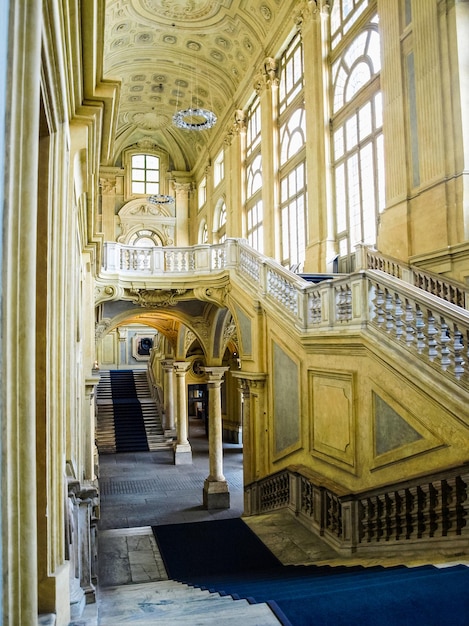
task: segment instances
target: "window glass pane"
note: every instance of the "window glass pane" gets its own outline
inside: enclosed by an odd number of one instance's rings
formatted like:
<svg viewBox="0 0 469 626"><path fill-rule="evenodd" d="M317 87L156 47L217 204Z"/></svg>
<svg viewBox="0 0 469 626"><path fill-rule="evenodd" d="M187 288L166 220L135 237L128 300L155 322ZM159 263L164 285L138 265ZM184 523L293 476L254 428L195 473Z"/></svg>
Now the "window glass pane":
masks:
<svg viewBox="0 0 469 626"><path fill-rule="evenodd" d="M345 185L345 173L344 166L343 164L336 168L335 182L336 198L335 197L336 207L337 231L340 232L346 230L346 208Z"/></svg>
<svg viewBox="0 0 469 626"><path fill-rule="evenodd" d="M132 193L137 194L144 194L145 192L145 185L142 181L142 183L137 182L133 182L132 185Z"/></svg>
<svg viewBox="0 0 469 626"><path fill-rule="evenodd" d="M375 97L374 100L374 106L375 124L375 128L377 129L381 128L383 123L382 116L382 93L378 92Z"/></svg>
<svg viewBox="0 0 469 626"><path fill-rule="evenodd" d="M345 96L345 101L349 102L353 97L371 78L371 71L369 65L364 61L357 64L349 75L346 87Z"/></svg>
<svg viewBox="0 0 469 626"><path fill-rule="evenodd" d="M334 157L337 158L341 157L344 153L344 136L343 127L341 127L334 132Z"/></svg>
<svg viewBox="0 0 469 626"><path fill-rule="evenodd" d="M145 166L145 159L144 155L136 155L132 156L132 167L135 168L144 168Z"/></svg>
<svg viewBox="0 0 469 626"><path fill-rule="evenodd" d="M355 115L346 121L346 140L347 152L357 145L357 123Z"/></svg>
<svg viewBox="0 0 469 626"><path fill-rule="evenodd" d="M146 157L146 165L147 169L159 169L159 158L154 156L148 155Z"/></svg>
<svg viewBox="0 0 469 626"><path fill-rule="evenodd" d="M383 134L381 134L377 137L376 144L376 161L377 165L378 185L378 207L379 213L383 211L385 207L385 183L384 160L384 151Z"/></svg>
<svg viewBox="0 0 469 626"><path fill-rule="evenodd" d="M159 184L157 183L147 183L145 192L141 192L144 193L155 194L159 193Z"/></svg>
<svg viewBox="0 0 469 626"><path fill-rule="evenodd" d="M359 137L361 141L368 136L372 131L372 121L371 104L369 101L366 105L359 110Z"/></svg>
<svg viewBox="0 0 469 626"><path fill-rule="evenodd" d="M372 62L372 70L374 74L381 70L381 59L380 42L380 38L377 32L373 30L370 30L369 33L368 43L366 52Z"/></svg>
<svg viewBox="0 0 469 626"><path fill-rule="evenodd" d="M133 180L138 181L144 181L145 179L145 170L138 169L134 169L132 172L132 176Z"/></svg>
<svg viewBox="0 0 469 626"><path fill-rule="evenodd" d="M157 170L147 170L146 175L147 173L146 180L152 182L158 182L159 180L159 171Z"/></svg>

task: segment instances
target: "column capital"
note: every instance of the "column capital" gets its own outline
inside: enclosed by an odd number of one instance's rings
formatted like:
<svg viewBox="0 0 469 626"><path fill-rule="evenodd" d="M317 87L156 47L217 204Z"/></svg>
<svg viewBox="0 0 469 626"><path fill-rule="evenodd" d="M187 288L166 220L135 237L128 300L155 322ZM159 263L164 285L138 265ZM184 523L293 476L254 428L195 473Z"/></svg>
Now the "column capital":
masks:
<svg viewBox="0 0 469 626"><path fill-rule="evenodd" d="M185 194L189 194L189 193L192 189L192 182L177 182L173 181L172 183L175 191L176 195Z"/></svg>
<svg viewBox="0 0 469 626"><path fill-rule="evenodd" d="M208 383L223 382L222 379L225 372L229 370L229 366L206 366L201 368L207 375L208 379Z"/></svg>
<svg viewBox="0 0 469 626"><path fill-rule="evenodd" d="M165 371L172 371L174 368L174 363L175 363L174 359L164 359L160 361L161 365Z"/></svg>
<svg viewBox="0 0 469 626"><path fill-rule="evenodd" d="M174 361L173 364L174 370L178 376L186 373L190 367L191 366L191 362L181 361Z"/></svg>
<svg viewBox="0 0 469 626"><path fill-rule="evenodd" d="M232 376L238 379L238 383L240 390L244 393L249 393L250 389L256 388L260 389L264 387L267 377L267 373L252 373L240 371L233 371Z"/></svg>
<svg viewBox="0 0 469 626"><path fill-rule="evenodd" d="M254 89L259 96L263 90L278 86L279 82L278 71L278 63L276 59L272 57L266 57L263 62L262 66L255 76Z"/></svg>

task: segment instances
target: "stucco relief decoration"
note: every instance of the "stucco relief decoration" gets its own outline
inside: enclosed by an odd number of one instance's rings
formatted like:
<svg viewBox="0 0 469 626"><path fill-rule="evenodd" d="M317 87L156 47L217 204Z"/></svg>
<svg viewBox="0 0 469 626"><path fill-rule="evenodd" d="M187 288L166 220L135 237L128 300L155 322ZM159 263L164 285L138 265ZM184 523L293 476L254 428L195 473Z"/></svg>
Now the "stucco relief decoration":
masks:
<svg viewBox="0 0 469 626"><path fill-rule="evenodd" d="M262 16L266 21L270 21L272 17L272 12L270 8L267 5L263 4L259 9Z"/></svg>
<svg viewBox="0 0 469 626"><path fill-rule="evenodd" d="M134 0L133 4L137 10L143 10L159 16L174 19L189 19L196 20L210 17L216 14L226 2L213 2L213 0L144 0L141 3ZM141 7L137 6L141 4Z"/></svg>
<svg viewBox="0 0 469 626"><path fill-rule="evenodd" d="M199 287L194 289L194 296L200 300L212 302L217 304L224 305L227 297L231 289L230 285L227 285L220 288L213 288Z"/></svg>
<svg viewBox="0 0 469 626"><path fill-rule="evenodd" d="M192 320L192 325L195 329L197 334L202 340L207 341L209 338L209 334L211 326L209 322L204 318L199 317Z"/></svg>
<svg viewBox="0 0 469 626"><path fill-rule="evenodd" d="M228 325L224 328L223 339L223 345L226 346L230 342L234 343L238 349L237 327L232 318ZM239 348L238 351L239 353Z"/></svg>
<svg viewBox="0 0 469 626"><path fill-rule="evenodd" d="M102 178L100 180L101 190L103 194L115 194L116 192L116 179L114 176L112 179Z"/></svg>
<svg viewBox="0 0 469 626"><path fill-rule="evenodd" d="M142 307L154 308L175 306L189 290L181 288L180 289L162 290L134 289L130 289L126 290L131 300L136 304Z"/></svg>
<svg viewBox="0 0 469 626"><path fill-rule="evenodd" d="M196 340L196 336L194 332L190 330L187 330L185 334L184 343L184 347L186 354L192 343Z"/></svg>
<svg viewBox="0 0 469 626"><path fill-rule="evenodd" d="M136 113L131 116L133 123L143 130L154 131L166 127L170 122L170 117L153 111L152 112L140 113Z"/></svg>
<svg viewBox="0 0 469 626"><path fill-rule="evenodd" d="M104 318L95 324L95 339L97 340L101 339L109 327L111 323L111 319L109 318Z"/></svg>

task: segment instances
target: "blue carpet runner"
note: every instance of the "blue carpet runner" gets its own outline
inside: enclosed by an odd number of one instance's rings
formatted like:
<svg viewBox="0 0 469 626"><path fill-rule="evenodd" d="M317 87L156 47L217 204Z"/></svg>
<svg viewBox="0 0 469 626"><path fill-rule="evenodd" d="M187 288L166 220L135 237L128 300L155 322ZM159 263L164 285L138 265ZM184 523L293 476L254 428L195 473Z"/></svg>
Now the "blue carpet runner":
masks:
<svg viewBox="0 0 469 626"><path fill-rule="evenodd" d="M184 583L237 598L245 598L252 602L267 602L285 626L469 626L469 568L461 565L439 569L430 565L417 567L309 566L283 566L240 518L190 524L182 524L152 527L169 576Z"/></svg>
<svg viewBox="0 0 469 626"><path fill-rule="evenodd" d="M110 372L116 448L116 452L129 452L148 451L149 449L145 428L141 405L138 399L132 370L121 370Z"/></svg>

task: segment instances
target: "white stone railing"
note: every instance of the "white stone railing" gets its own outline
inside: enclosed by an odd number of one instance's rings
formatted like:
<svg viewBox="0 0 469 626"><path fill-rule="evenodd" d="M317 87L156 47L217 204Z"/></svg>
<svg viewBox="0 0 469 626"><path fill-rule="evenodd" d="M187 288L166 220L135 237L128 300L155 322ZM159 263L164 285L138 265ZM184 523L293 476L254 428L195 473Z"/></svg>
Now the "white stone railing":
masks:
<svg viewBox="0 0 469 626"><path fill-rule="evenodd" d="M253 298L260 299L266 309L290 321L302 333L330 332L345 328L358 333L367 327L382 335L396 347L409 351L418 359L438 371L440 375L469 390L469 311L440 297L415 286L410 269L396 262L378 262L375 269L363 269L351 275L343 275L317 283L309 283L272 260L258 253L241 240L230 239L219 245L204 245L180 248L135 248L115 243L105 244L104 276L130 277L135 288L140 277L148 289L148 277L170 278L181 274L187 277L218 271L227 271L235 282ZM159 280L155 288L162 286Z"/></svg>
<svg viewBox="0 0 469 626"><path fill-rule="evenodd" d="M384 272L411 284L440 298L464 308L469 309L469 290L466 286L451 279L429 271L421 269L414 265L407 265L396 259L383 255L368 247L364 246L358 246L356 256L356 266L360 269L376 269Z"/></svg>

